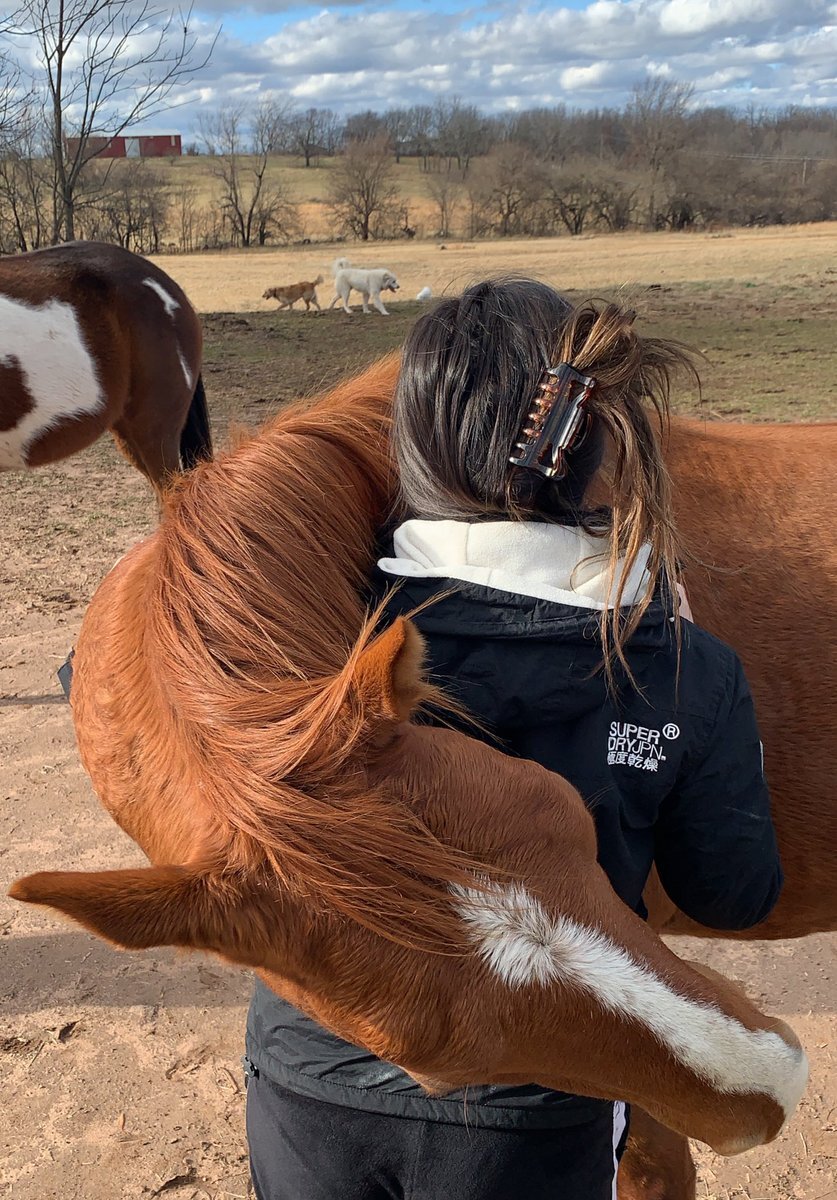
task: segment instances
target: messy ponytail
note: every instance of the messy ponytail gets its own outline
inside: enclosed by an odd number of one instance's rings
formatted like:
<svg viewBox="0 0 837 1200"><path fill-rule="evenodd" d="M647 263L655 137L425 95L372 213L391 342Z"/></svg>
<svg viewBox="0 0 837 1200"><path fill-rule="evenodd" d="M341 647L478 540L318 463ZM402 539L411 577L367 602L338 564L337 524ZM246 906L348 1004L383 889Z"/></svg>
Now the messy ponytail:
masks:
<svg viewBox="0 0 837 1200"><path fill-rule="evenodd" d="M609 539L609 594L612 606L603 612L601 625L605 672L611 684L616 661L631 676L623 649L657 591L672 607L678 641L680 632L674 595L678 547L671 507L671 488L658 437L667 427L672 380L681 369L698 379L689 352L677 342L641 335L635 328L635 312L612 303L572 305L550 287L529 279L488 280L467 289L460 298L445 299L416 323L405 344L394 407L394 444L398 462L403 510L411 517L476 521L503 519L543 520L580 525L590 533ZM511 467L508 459L547 367L564 361L597 381L587 405L592 427L583 442L568 455L564 477L548 480L528 469ZM620 609L625 587L644 544L650 547L647 590L625 610Z"/></svg>
<svg viewBox="0 0 837 1200"><path fill-rule="evenodd" d="M604 611L601 624L605 666L609 679L615 658L630 675L623 649L644 614L655 592L661 590L673 613L678 641L680 634L678 607L673 601L677 573L678 539L673 519L671 487L660 444L670 418L669 400L674 375L683 370L698 381L695 365L687 349L674 341L641 335L635 329L636 313L612 303L600 307L590 301L575 309L558 335L555 360L566 362L597 381L587 404L594 425L598 424L609 448L601 468L608 512L610 608ZM645 544L650 548L648 563L649 580L644 594L625 613L621 608L625 585ZM601 524L581 515L581 523L593 533L601 532Z"/></svg>

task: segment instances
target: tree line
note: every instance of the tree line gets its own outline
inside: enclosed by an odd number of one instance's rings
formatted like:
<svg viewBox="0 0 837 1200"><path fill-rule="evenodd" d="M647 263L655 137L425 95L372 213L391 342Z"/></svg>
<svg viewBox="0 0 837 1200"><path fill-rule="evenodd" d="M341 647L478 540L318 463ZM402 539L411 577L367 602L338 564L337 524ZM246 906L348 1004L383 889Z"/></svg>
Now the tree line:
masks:
<svg viewBox="0 0 837 1200"><path fill-rule="evenodd" d="M342 156L371 159L380 175L383 158L396 165L407 158L419 159L435 210L433 234L446 237L455 232L471 237L578 235L590 230L673 229L782 224L837 218L837 109L696 108L691 86L656 78L637 86L622 109L573 110L562 105L491 116L455 100L381 113L371 111L353 115L342 127ZM391 192L382 198L368 228L391 227L399 197ZM397 171L385 171L386 184L396 188Z"/></svg>
<svg viewBox="0 0 837 1200"><path fill-rule="evenodd" d="M255 107L229 105L202 116L187 152L205 155L217 198L207 203L192 184L177 185L150 160L104 160L95 156L102 139L121 135L166 111L176 89L182 89L206 66L214 47L192 32L191 15L156 6L155 0L25 0L0 28L0 251L25 250L79 236L114 241L141 252L259 245L303 239L306 229L277 160L287 157L307 169L328 159L325 207L333 235L365 240L400 236L483 237L577 235L594 230L674 229L819 221L837 217L837 110L789 106L779 110L696 107L690 86L655 78L636 86L624 107L575 110L562 105L491 115L456 98L341 117L330 108L300 108L270 99ZM417 160L423 176L424 202L404 192L402 163ZM10 50L25 41L37 66L23 76Z"/></svg>

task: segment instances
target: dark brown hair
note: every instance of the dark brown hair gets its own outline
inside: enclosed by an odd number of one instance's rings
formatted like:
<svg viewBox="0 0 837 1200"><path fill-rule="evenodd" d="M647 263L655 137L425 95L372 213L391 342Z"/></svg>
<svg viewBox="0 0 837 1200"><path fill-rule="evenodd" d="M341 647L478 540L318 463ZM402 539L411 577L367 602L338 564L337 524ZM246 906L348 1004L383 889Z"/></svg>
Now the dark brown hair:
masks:
<svg viewBox="0 0 837 1200"><path fill-rule="evenodd" d="M609 537L610 581L614 607L602 614L602 634L605 668L610 680L614 657L628 670L623 649L658 587L671 597L677 568L677 540L672 517L669 480L653 425L667 422L672 377L681 368L698 378L687 348L672 341L640 335L635 328L635 313L612 303L573 305L545 284L523 277L484 281L469 288L460 297L446 299L418 320L406 341L394 404L394 445L398 463L403 507L409 516L434 519L534 519L579 524L593 534ZM590 433L568 457L566 476L554 481L509 465L509 455L547 367L565 361L598 381L589 401ZM648 588L626 614L619 611L625 584L644 544L650 545ZM602 483L605 509L590 502L593 482ZM620 559L625 565L616 584Z"/></svg>

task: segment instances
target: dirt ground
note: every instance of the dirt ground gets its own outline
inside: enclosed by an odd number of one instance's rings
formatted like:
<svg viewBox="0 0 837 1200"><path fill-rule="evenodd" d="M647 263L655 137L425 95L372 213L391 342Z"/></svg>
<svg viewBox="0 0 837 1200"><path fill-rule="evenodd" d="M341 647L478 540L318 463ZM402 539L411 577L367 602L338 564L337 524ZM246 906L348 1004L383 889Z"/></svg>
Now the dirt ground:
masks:
<svg viewBox="0 0 837 1200"><path fill-rule="evenodd" d="M207 957L164 952L124 955L39 911L1 900L0 910L0 1195L19 1200L114 1200L171 1196L173 1200L230 1200L248 1195L240 1063L249 979ZM87 600L109 566L153 525L154 507L146 483L103 441L82 455L37 473L0 476L0 587L0 874L5 881L38 868L94 869L139 863L140 854L101 811L77 760L71 723L55 674L77 632ZM837 365L833 331L837 314L836 229L783 233L736 234L733 240L633 239L570 244L563 285L610 291L627 283L645 319L697 345L707 356L702 410L709 420L837 418ZM277 271L294 278L315 260L274 255L165 260L207 314L205 382L219 441L231 422L260 423L283 401L315 389L399 343L420 305L395 303L392 318L328 315L244 313ZM837 934L799 942L736 944L677 941L675 948L745 982L755 1000L792 1023L812 1057L812 1081L799 1112L777 1143L729 1161L698 1149L702 1200L837 1200ZM408 296L439 275L423 275L417 246L396 247L385 260L409 280ZM517 243L478 268L532 270L543 243ZM425 258L454 263L444 282L452 286L461 263L425 246ZM684 392L677 406L694 412L698 398ZM552 267L541 273L557 280L557 247Z"/></svg>

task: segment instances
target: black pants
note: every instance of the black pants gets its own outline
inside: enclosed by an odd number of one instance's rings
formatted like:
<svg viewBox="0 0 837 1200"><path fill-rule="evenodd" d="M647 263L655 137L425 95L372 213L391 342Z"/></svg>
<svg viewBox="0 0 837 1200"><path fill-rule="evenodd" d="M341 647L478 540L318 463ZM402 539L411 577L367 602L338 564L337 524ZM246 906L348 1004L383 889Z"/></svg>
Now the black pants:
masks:
<svg viewBox="0 0 837 1200"><path fill-rule="evenodd" d="M252 1178L258 1200L521 1200L613 1200L616 1163L626 1140L624 1109L617 1105L613 1118L560 1129L494 1130L375 1114L300 1096L261 1077L248 1079L247 1124Z"/></svg>

